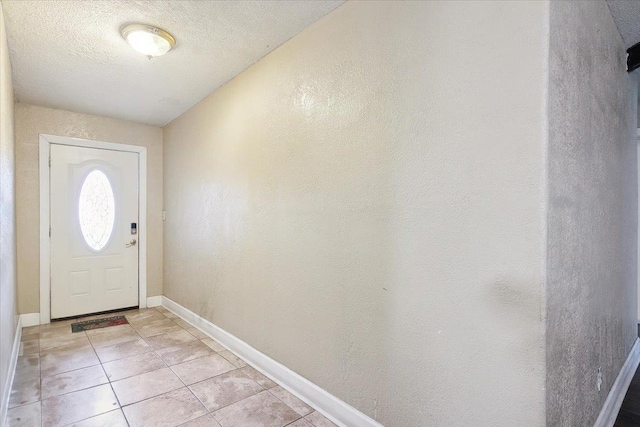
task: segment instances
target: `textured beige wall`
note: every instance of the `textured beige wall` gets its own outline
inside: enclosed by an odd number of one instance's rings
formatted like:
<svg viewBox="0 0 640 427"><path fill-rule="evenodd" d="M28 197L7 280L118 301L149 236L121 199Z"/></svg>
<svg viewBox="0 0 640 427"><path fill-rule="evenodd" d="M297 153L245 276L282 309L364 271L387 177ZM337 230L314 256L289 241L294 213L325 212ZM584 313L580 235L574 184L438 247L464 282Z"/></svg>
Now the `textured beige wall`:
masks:
<svg viewBox="0 0 640 427"><path fill-rule="evenodd" d="M0 403L0 421L5 413L8 398L5 393L9 392L8 387L10 362L17 322L16 253L15 201L15 166L14 115L13 92L11 77L11 65L9 59L4 20L2 9L0 4Z"/></svg>
<svg viewBox="0 0 640 427"><path fill-rule="evenodd" d="M88 115L18 103L15 107L16 123L16 158L18 174L17 179L17 225L19 312L24 313L39 312L39 187L38 154L39 134L48 134L143 146L148 148L148 167L147 180L148 191L147 210L148 240L147 245L148 255L147 290L148 296L162 295L163 224L162 219L163 197L163 176L162 165L163 159L162 132L160 128L110 118Z"/></svg>
<svg viewBox="0 0 640 427"><path fill-rule="evenodd" d="M201 315L389 427L422 426L544 426L544 349L543 302L545 235L543 176L544 142L544 98L548 11L546 2L347 2L251 67L164 128L165 210L164 294Z"/></svg>

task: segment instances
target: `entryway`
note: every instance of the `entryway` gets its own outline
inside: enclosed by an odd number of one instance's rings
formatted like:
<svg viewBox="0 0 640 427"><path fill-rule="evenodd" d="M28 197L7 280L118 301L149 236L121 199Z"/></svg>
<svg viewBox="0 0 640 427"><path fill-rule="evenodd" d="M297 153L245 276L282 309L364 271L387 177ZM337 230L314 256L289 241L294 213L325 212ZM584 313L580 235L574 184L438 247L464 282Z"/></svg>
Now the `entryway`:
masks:
<svg viewBox="0 0 640 427"><path fill-rule="evenodd" d="M138 254L137 237L138 211L138 153L60 145L52 145L50 154L51 246L51 319L62 318L136 306L138 302Z"/></svg>
<svg viewBox="0 0 640 427"><path fill-rule="evenodd" d="M41 227L41 323L47 323L51 320L140 306L146 308L146 253L145 242L146 182L146 149L142 147L45 135L41 135L40 145Z"/></svg>

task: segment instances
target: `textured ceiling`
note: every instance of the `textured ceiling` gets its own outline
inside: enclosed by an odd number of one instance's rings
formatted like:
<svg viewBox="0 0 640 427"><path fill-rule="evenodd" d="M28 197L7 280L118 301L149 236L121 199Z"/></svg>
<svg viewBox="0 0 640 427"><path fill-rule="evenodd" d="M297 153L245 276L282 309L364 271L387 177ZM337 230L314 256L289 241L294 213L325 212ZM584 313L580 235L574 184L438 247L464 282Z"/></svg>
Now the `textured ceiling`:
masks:
<svg viewBox="0 0 640 427"><path fill-rule="evenodd" d="M341 4L343 0L331 1L143 1L123 0L95 1L46 1L2 0L6 23L16 98L23 102L80 112L114 117L159 126L163 126L290 38ZM172 33L177 41L176 48L164 56L150 60L133 50L120 35L119 29L132 21L156 25Z"/></svg>
<svg viewBox="0 0 640 427"><path fill-rule="evenodd" d="M636 0L608 0L609 7L615 22L628 48L629 47L639 42L640 42L640 1Z"/></svg>

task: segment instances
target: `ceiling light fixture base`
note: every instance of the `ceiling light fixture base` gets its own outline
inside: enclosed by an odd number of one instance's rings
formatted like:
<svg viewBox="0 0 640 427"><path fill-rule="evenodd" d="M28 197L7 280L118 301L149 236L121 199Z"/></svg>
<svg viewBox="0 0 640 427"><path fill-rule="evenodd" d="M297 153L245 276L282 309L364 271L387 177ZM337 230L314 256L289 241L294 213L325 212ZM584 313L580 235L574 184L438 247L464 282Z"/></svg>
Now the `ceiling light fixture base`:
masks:
<svg viewBox="0 0 640 427"><path fill-rule="evenodd" d="M168 32L160 28L145 24L131 24L121 28L121 33L123 37L131 46L135 50L151 59L151 58L164 55L175 46L176 42L175 38Z"/></svg>

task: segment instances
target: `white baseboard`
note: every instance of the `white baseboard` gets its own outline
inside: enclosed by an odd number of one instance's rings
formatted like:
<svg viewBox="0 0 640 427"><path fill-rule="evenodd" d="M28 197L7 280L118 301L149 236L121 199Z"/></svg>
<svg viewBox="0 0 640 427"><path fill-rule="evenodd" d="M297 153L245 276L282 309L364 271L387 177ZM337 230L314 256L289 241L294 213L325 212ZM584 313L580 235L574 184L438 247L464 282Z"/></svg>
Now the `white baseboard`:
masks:
<svg viewBox="0 0 640 427"><path fill-rule="evenodd" d="M30 313L26 314L21 314L20 317L22 325L22 327L28 327L35 326L40 324L40 314L38 313Z"/></svg>
<svg viewBox="0 0 640 427"><path fill-rule="evenodd" d="M161 296L153 296L147 298L147 307L155 307L160 306L162 305L163 297Z"/></svg>
<svg viewBox="0 0 640 427"><path fill-rule="evenodd" d="M0 403L0 425L4 427L6 419L13 382L18 358L20 350L21 342L22 320L20 315L17 323L10 361L9 364L8 371L5 384L3 385L2 396L2 400Z"/></svg>
<svg viewBox="0 0 640 427"><path fill-rule="evenodd" d="M243 359L249 364L325 416L339 426L346 427L382 427L382 425L303 377L257 350L238 338L168 298L163 296L162 305L194 326L198 328Z"/></svg>
<svg viewBox="0 0 640 427"><path fill-rule="evenodd" d="M627 391L640 362L640 339L636 339L634 344L609 393L601 411L593 427L612 427L614 424Z"/></svg>

